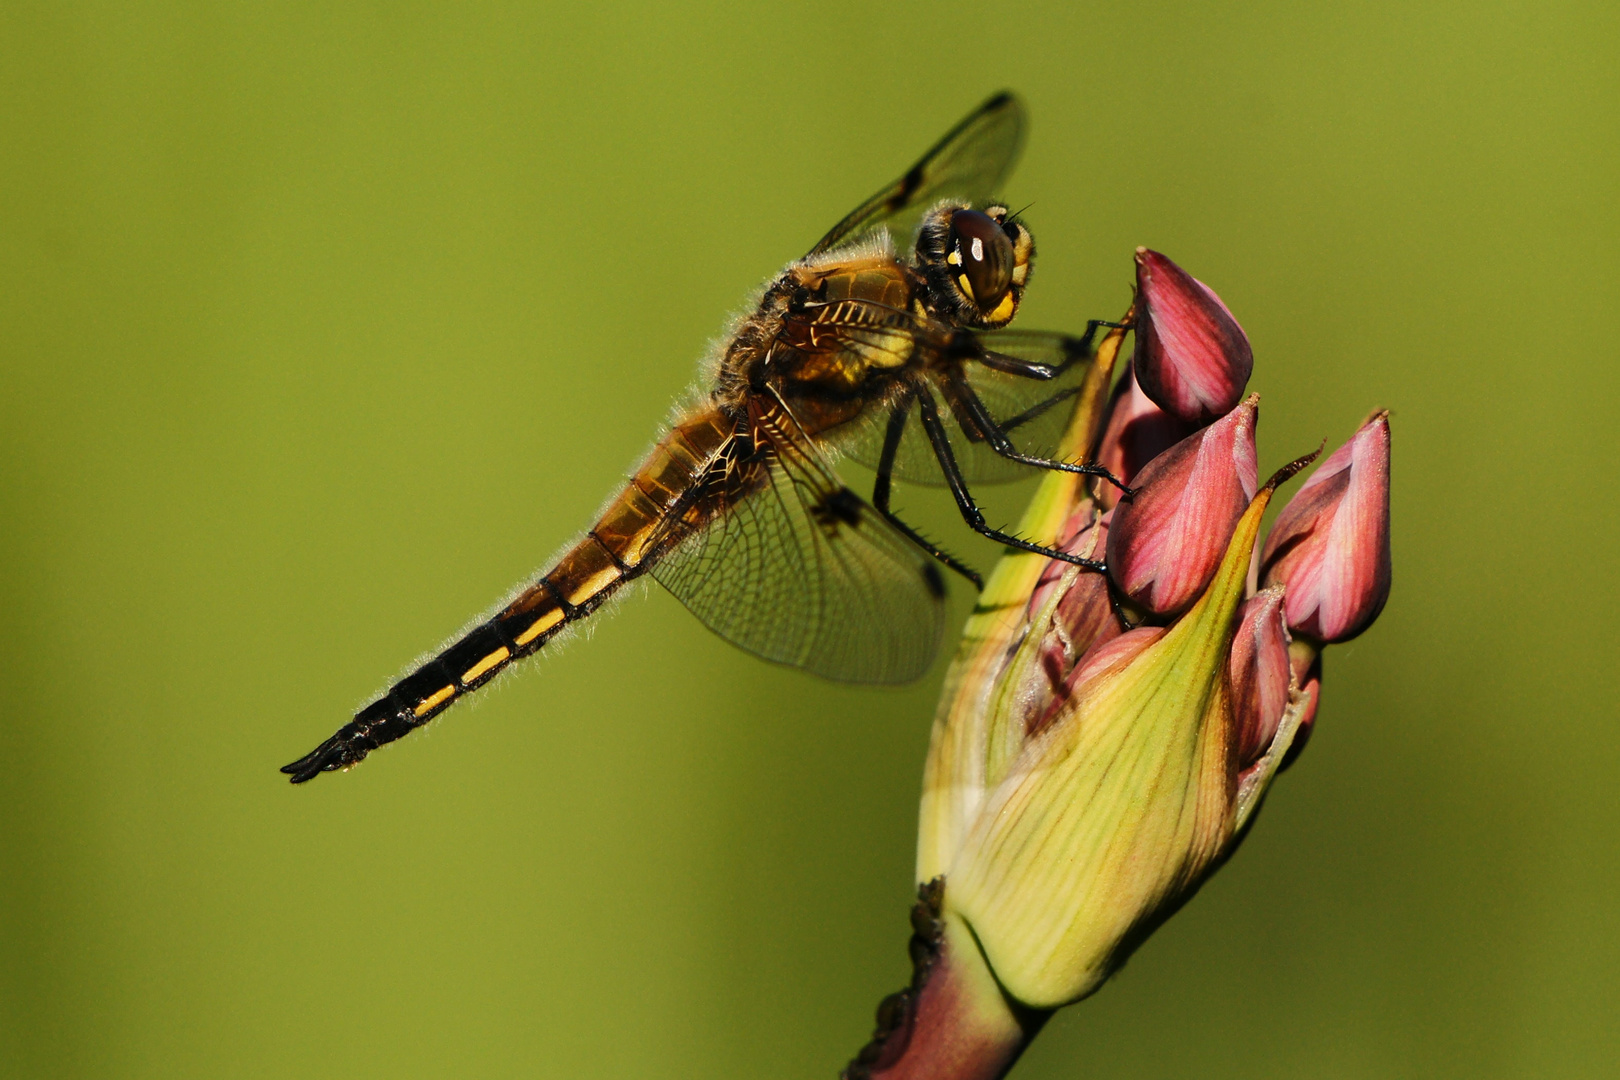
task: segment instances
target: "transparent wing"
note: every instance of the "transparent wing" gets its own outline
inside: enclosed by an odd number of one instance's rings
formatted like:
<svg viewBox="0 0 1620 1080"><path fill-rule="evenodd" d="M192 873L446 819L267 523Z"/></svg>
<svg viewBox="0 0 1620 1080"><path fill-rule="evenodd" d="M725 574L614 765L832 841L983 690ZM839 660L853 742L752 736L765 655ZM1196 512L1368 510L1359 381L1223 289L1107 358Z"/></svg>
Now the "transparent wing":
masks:
<svg viewBox="0 0 1620 1080"><path fill-rule="evenodd" d="M1008 459L993 451L976 419L969 392L1020 453L1053 459L1071 417L1078 390L1093 361L1089 341L1057 333L1012 331L977 334L958 330L950 339L955 358L924 367L924 375L946 407L941 412L958 466L969 484L998 484L1029 477L1039 470ZM823 435L841 453L871 468L877 468L893 407L885 405L869 409L852 421ZM941 487L946 481L914 407L908 413L892 470L895 479Z"/></svg>
<svg viewBox="0 0 1620 1080"><path fill-rule="evenodd" d="M729 481L742 494L719 509L656 564L652 575L718 635L768 660L799 667L834 680L859 683L903 683L918 678L930 667L942 634L944 583L935 562L837 479L802 441L776 430L756 439L758 451L741 469L752 471Z"/></svg>
<svg viewBox="0 0 1620 1080"><path fill-rule="evenodd" d="M908 244L924 212L941 198L954 197L980 205L986 203L1012 169L1021 148L1024 124L1023 105L1008 91L993 96L951 130L907 172L846 216L809 252L813 255L863 237L886 225L899 245Z"/></svg>

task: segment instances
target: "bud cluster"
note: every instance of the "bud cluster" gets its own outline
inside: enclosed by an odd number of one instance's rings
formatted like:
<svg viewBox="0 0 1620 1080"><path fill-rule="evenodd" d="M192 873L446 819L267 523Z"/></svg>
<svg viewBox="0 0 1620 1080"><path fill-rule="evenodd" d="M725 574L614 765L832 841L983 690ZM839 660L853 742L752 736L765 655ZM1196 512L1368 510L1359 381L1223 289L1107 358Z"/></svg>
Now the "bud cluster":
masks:
<svg viewBox="0 0 1620 1080"><path fill-rule="evenodd" d="M1107 561L1106 575L1030 554L1006 555L990 579L947 682L925 772L917 873L934 898L942 925L961 928L942 946L951 971L979 970L994 994L967 993L968 976L919 981L904 1010L921 1030L931 1010L973 1016L980 1032L970 1068L947 1068L940 1048L901 1054L892 1040L883 1067L851 1068L857 1076L1000 1076L1049 1011L1093 993L1153 929L1185 901L1238 844L1271 781L1301 750L1316 718L1324 648L1362 633L1382 610L1390 589L1388 412L1374 412L1349 441L1323 460L1261 540L1261 519L1275 490L1318 456L1292 461L1261 484L1255 442L1260 398L1246 392L1254 358L1245 332L1216 294L1160 253L1136 250L1136 303L1124 321L1135 334L1135 352L1117 380L1111 379L1126 331L1118 328L1100 344L1092 377L1080 395L1067 449L1103 465L1130 487L1127 495L1100 484L1088 490L1070 474L1049 474L1020 528L1074 554Z"/></svg>
<svg viewBox="0 0 1620 1080"><path fill-rule="evenodd" d="M1204 593L1259 485L1255 446L1259 395L1243 396L1252 368L1252 351L1241 327L1215 292L1159 253L1137 249L1136 351L1114 394L1093 456L1136 490L1123 502L1113 487L1100 484L1074 513L1062 543L1075 553L1092 533L1104 538L1110 590L1073 576L1046 629L1042 664L1053 676L1053 703L1072 695L1074 682L1122 656L1118 636L1146 643L1148 632L1175 620ZM1273 739L1291 699L1304 697L1296 754L1313 724L1320 687L1322 646L1349 640L1367 628L1383 608L1390 589L1388 412L1379 411L1317 468L1277 518L1253 564L1227 667L1239 770L1255 766ZM1031 625L1053 592L1063 564L1053 562L1028 606Z"/></svg>

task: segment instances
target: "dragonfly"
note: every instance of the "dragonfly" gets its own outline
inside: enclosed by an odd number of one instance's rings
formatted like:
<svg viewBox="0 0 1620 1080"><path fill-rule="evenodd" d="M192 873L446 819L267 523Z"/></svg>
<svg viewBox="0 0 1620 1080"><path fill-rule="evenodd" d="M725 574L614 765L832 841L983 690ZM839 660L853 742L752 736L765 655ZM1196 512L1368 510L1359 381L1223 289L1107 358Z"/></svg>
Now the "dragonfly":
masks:
<svg viewBox="0 0 1620 1080"><path fill-rule="evenodd" d="M1020 153L1027 121L1018 98L1003 91L966 116L899 178L865 201L765 285L756 309L738 320L714 351L707 388L680 412L592 527L514 597L399 680L313 751L281 769L296 784L356 764L376 749L414 731L592 614L627 583L648 573L714 632L757 656L847 683L892 684L913 681L929 669L942 637L946 588L941 566L982 587L978 572L906 523L890 506L893 480L948 487L968 527L1003 545L1101 571L1101 564L989 526L972 488L1055 469L1117 481L1098 465L1054 457L1100 328L1118 325L1092 319L1080 335L1009 330L1032 272L1035 242L1021 218L993 198ZM870 500L859 497L833 469L839 454L871 467L876 477Z"/></svg>

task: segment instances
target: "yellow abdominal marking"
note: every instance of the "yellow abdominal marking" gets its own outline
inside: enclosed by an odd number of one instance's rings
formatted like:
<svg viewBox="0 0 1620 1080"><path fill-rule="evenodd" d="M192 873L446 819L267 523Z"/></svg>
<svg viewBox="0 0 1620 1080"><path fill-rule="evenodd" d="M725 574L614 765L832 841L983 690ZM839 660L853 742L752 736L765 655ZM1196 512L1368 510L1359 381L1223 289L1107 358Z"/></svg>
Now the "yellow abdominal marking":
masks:
<svg viewBox="0 0 1620 1080"><path fill-rule="evenodd" d="M556 608L542 615L528 628L514 638L514 644L521 646L527 644L549 629L561 622L564 616L561 608Z"/></svg>
<svg viewBox="0 0 1620 1080"><path fill-rule="evenodd" d="M421 717L439 705L453 697L456 692L455 686L446 686L416 706L413 711L416 716Z"/></svg>
<svg viewBox="0 0 1620 1080"><path fill-rule="evenodd" d="M504 645L481 660L461 676L461 682L470 683L507 660L510 656L510 652Z"/></svg>
<svg viewBox="0 0 1620 1080"><path fill-rule="evenodd" d="M566 597L569 603L577 606L594 596L609 584L621 576L621 572L615 567L610 565L587 578L580 586Z"/></svg>

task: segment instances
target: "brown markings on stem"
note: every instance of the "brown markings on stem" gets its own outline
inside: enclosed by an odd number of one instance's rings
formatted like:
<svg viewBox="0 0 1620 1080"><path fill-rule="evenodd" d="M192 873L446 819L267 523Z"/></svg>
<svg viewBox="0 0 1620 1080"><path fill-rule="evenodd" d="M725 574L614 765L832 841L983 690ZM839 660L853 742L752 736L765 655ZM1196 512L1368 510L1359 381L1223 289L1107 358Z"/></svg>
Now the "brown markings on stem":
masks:
<svg viewBox="0 0 1620 1080"><path fill-rule="evenodd" d="M914 974L908 987L885 998L877 1008L875 1029L871 1039L841 1073L841 1080L869 1080L874 1074L889 1068L903 1056L909 1044L916 1020L916 1004L940 955L943 945L944 925L942 918L945 882L942 876L918 886L918 899L911 911L912 934L908 946Z"/></svg>

